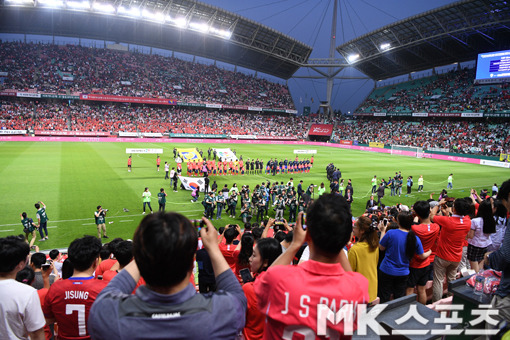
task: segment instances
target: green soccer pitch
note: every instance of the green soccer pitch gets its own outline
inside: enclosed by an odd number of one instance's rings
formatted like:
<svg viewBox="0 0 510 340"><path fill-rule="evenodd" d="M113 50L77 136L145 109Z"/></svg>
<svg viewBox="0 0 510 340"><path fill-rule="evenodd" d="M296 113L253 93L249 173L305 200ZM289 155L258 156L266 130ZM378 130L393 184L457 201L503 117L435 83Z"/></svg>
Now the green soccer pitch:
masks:
<svg viewBox="0 0 510 340"><path fill-rule="evenodd" d="M300 180L304 180L304 188L311 184L319 185L324 182L329 193L329 183L326 178L326 166L331 162L341 169L344 180L352 179L354 190L353 215L358 216L363 213L371 187L371 180L375 174L379 180L394 175L396 171L402 171L404 182L402 197L391 197L389 188L382 203L389 205L400 203L411 206L417 200L429 198L430 192L439 193L447 184L446 180L450 172L454 174L454 189L449 191L449 196L456 197L468 196L470 188L490 190L494 183L500 184L510 177L508 169L445 161L398 156L336 148L298 145L224 144L108 143L42 142L2 142L0 146L0 172L1 194L0 217L0 237L22 234L22 228L19 215L24 211L36 221L34 204L41 200L47 205L49 241L35 243L42 249L66 248L73 239L87 235L97 235L93 216L98 204L110 210L107 215L107 232L110 238L119 237L131 239L134 231L142 218L142 193L147 186L152 194L152 209L158 211L157 194L162 186L168 194L166 210L179 212L191 219L201 218L204 210L200 202L191 203L190 191L180 190L176 193L171 190L169 180L164 180L164 162L169 161L174 167L173 148L197 147L203 150L206 157L208 147L231 148L245 160L249 158L262 158L264 164L272 157L293 159L293 149L306 149L317 150L314 166L310 173L278 175L211 176L211 185L215 179L219 187L248 184L252 189L263 181L288 181L292 176L296 187ZM160 171L156 172L156 155L133 154L133 172L127 172L127 161L126 148L163 148ZM214 220L213 224L218 227L233 223L242 224L239 218L232 219L224 212L221 220ZM405 179L412 174L414 180L413 193L407 198ZM417 193L417 181L420 174L425 178L424 192ZM240 206L239 202L236 209L239 216ZM274 210L270 209L270 216L274 216ZM183 176L186 169L183 165Z"/></svg>

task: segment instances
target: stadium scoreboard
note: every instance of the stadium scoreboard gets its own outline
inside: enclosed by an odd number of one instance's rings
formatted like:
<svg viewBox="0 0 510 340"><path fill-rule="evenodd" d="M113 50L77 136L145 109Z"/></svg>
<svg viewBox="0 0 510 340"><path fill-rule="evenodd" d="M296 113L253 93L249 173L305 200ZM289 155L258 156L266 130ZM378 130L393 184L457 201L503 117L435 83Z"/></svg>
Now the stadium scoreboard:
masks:
<svg viewBox="0 0 510 340"><path fill-rule="evenodd" d="M506 82L510 81L510 50L505 50L503 51L498 51L478 54L476 71L475 84L486 84Z"/></svg>

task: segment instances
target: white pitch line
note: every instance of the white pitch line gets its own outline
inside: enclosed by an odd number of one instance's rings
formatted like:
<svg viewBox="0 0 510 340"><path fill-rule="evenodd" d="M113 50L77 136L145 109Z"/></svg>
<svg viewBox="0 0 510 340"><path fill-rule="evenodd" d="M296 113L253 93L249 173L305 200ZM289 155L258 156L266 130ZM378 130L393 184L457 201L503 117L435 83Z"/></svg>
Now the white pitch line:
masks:
<svg viewBox="0 0 510 340"><path fill-rule="evenodd" d="M61 220L52 220L51 223L74 222L85 221L88 221L92 219L90 218L83 218L81 219ZM135 217L143 215L140 212L139 214L125 215L111 216L107 216L107 218L111 219L116 218ZM0 224L0 227L13 226L17 226L21 224L17 223L14 223L16 224ZM196 210L179 211L179 213L185 213L192 212L203 211L203 209ZM47 227L50 228L54 228L57 226L53 226L51 227ZM90 224L94 224L96 223L92 223Z"/></svg>
<svg viewBox="0 0 510 340"><path fill-rule="evenodd" d="M81 225L92 225L96 223L94 223L84 223Z"/></svg>
<svg viewBox="0 0 510 340"><path fill-rule="evenodd" d="M9 232L14 231L16 230L0 230L0 232Z"/></svg>
<svg viewBox="0 0 510 340"><path fill-rule="evenodd" d="M118 222L121 222L119 223L126 222L130 222L135 220L122 220Z"/></svg>

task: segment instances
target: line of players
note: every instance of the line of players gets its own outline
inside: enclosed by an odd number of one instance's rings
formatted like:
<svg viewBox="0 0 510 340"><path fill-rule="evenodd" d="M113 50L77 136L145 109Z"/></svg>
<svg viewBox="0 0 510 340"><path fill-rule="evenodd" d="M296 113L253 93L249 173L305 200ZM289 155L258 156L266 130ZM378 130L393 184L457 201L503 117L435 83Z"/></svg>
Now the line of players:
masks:
<svg viewBox="0 0 510 340"><path fill-rule="evenodd" d="M187 176L223 175L262 174L264 162L258 159L248 159L245 163L241 156L240 160L220 161L211 160L191 161L186 162L187 172ZM275 157L274 161L272 158L266 163L265 174L269 175L303 173L309 173L314 161L313 156L309 159L299 160L298 156L293 160L289 161L288 159L278 161Z"/></svg>

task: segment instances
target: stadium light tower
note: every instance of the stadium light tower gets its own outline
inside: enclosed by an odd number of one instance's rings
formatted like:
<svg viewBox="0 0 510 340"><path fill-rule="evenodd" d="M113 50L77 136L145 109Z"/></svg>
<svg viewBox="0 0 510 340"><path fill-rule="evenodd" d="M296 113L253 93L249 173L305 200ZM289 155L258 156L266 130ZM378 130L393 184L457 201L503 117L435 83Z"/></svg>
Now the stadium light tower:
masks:
<svg viewBox="0 0 510 340"><path fill-rule="evenodd" d="M336 35L337 25L338 0L334 0L334 4L331 30L329 56L328 58L309 58L306 64L300 65L303 67L309 68L319 74L317 75L297 76L293 76L293 78L322 79L326 79L326 100L321 102L320 107L325 115L329 117L333 116L333 111L331 105L331 98L334 79L371 79L367 77L351 77L337 76L344 68L349 67L351 62L355 62L359 55L347 64L346 65L344 60L339 58L335 58ZM319 68L324 68L327 70L322 70Z"/></svg>

